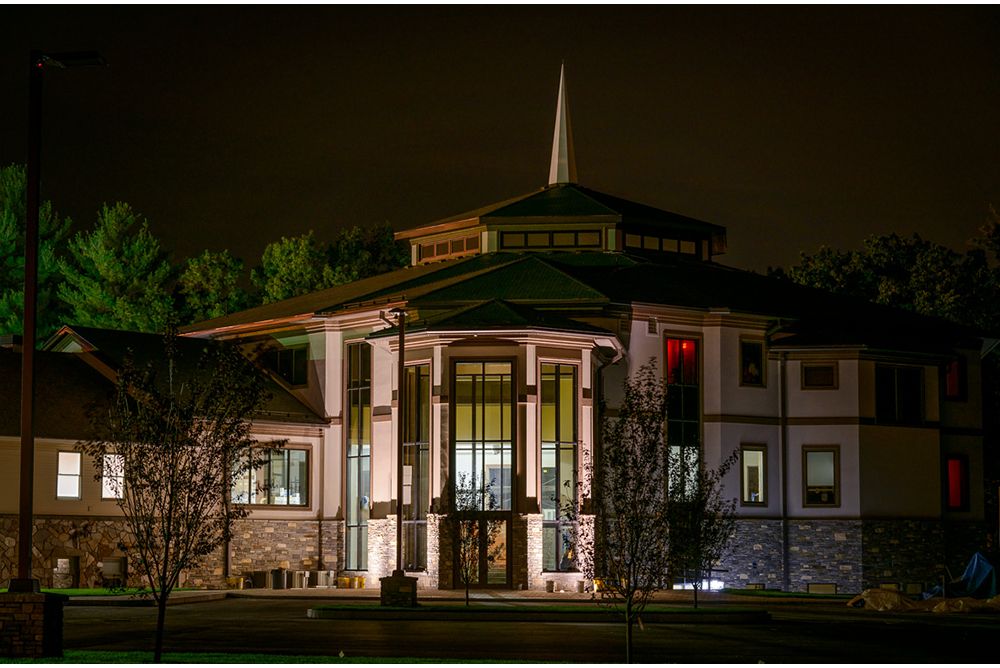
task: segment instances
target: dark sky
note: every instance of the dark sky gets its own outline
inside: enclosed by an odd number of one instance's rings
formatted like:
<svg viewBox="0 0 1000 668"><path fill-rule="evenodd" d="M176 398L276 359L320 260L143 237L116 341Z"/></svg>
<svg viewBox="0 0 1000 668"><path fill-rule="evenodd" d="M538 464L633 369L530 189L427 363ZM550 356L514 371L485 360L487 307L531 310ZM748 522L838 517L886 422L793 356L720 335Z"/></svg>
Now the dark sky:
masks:
<svg viewBox="0 0 1000 668"><path fill-rule="evenodd" d="M125 200L149 218L153 230L180 260L205 248L228 248L254 265L267 241L313 229L324 238L341 226L387 220L400 230L538 188L546 183L560 61L565 59L580 183L584 185L728 227L730 250L723 263L755 269L788 264L821 244L850 249L871 233L918 233L961 250L1000 199L1000 13L996 7L448 7L19 7L0 6L0 72L4 113L0 117L0 164L26 160L26 51L98 49L112 65L107 70L46 71L42 194L85 228L103 201Z"/></svg>

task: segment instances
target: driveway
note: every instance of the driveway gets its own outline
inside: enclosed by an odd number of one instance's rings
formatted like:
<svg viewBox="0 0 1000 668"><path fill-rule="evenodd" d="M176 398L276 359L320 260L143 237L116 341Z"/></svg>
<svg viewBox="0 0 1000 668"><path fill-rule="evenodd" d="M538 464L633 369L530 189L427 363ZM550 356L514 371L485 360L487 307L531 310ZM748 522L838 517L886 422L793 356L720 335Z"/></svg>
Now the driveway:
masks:
<svg viewBox="0 0 1000 668"><path fill-rule="evenodd" d="M623 659L624 635L621 623L359 621L306 619L306 611L315 601L276 598L270 599L229 599L169 607L165 651L208 651L276 654L335 655L342 651L348 656L419 657L591 663L619 662ZM772 621L765 624L739 625L707 624L647 624L644 630L635 629L636 660L645 662L724 663L758 662L843 663L876 662L990 662L1000 619L989 616L939 617L922 613L906 615L882 614L849 609L845 606L787 605L772 607ZM151 649L156 609L135 607L75 606L65 609L64 641L66 649L143 650Z"/></svg>

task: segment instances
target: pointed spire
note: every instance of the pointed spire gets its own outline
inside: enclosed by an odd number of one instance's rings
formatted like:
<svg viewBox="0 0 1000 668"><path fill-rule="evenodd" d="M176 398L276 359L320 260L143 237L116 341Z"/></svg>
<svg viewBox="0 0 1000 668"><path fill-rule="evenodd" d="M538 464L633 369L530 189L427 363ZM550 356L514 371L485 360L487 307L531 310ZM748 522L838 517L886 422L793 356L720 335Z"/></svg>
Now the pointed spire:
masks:
<svg viewBox="0 0 1000 668"><path fill-rule="evenodd" d="M549 176L549 185L564 183L575 183L577 178L572 135L567 99L565 80L565 67L564 62L561 67L559 90Z"/></svg>

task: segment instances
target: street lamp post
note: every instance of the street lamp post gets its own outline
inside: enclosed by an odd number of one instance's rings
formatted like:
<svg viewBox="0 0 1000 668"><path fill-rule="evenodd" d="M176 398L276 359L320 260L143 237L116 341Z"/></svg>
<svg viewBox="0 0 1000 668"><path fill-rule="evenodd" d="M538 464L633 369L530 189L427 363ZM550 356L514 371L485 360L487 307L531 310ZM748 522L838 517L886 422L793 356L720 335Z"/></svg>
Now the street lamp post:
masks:
<svg viewBox="0 0 1000 668"><path fill-rule="evenodd" d="M37 274L39 227L39 199L40 181L43 72L48 65L64 69L104 65L104 61L98 52L80 52L48 54L32 50L29 55L29 103L25 247L20 428L21 432L20 460L18 547L18 576L10 580L8 590L12 592L39 592L39 582L32 577L32 548L34 457L34 355L36 339L37 301Z"/></svg>
<svg viewBox="0 0 1000 668"><path fill-rule="evenodd" d="M416 586L417 578L406 575L403 567L402 552L403 528L403 464L405 429L406 390L405 349L406 311L401 306L388 311L395 317L398 330L397 432L396 503L396 566L391 575L380 579L382 605L407 606L411 607L416 605ZM387 323L392 322L382 316Z"/></svg>

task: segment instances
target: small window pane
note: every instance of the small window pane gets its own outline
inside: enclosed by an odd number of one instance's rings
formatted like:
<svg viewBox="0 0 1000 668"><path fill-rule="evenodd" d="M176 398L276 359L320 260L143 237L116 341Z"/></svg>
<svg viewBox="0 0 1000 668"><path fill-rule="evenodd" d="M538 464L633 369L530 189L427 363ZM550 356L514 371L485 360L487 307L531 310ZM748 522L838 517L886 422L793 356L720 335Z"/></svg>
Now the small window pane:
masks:
<svg viewBox="0 0 1000 668"><path fill-rule="evenodd" d="M636 248L640 248L642 245L642 238L640 235L632 234L625 234L625 242L626 246Z"/></svg>
<svg viewBox="0 0 1000 668"><path fill-rule="evenodd" d="M806 450L804 454L805 474L805 505L812 506L835 506L839 504L837 489L837 459L835 450Z"/></svg>
<svg viewBox="0 0 1000 668"><path fill-rule="evenodd" d="M679 249L678 240L674 239L662 239L662 250L670 252L678 252Z"/></svg>
<svg viewBox="0 0 1000 668"><path fill-rule="evenodd" d="M763 348L763 343L752 341L741 341L740 346L740 355L741 367L740 384L747 386L763 386L764 382L763 369L764 371Z"/></svg>
<svg viewBox="0 0 1000 668"><path fill-rule="evenodd" d="M527 247L548 247L550 244L550 234L546 232L544 233L527 233Z"/></svg>
<svg viewBox="0 0 1000 668"><path fill-rule="evenodd" d="M744 448L741 453L742 457L742 500L744 504L766 504L765 491L765 453L763 449L753 448Z"/></svg>
<svg viewBox="0 0 1000 668"><path fill-rule="evenodd" d="M575 240L575 234L571 232L558 232L553 234L553 245L557 247L572 247L576 245Z"/></svg>
<svg viewBox="0 0 1000 668"><path fill-rule="evenodd" d="M600 233L595 231L593 232L580 232L578 235L577 245L581 247L600 247Z"/></svg>
<svg viewBox="0 0 1000 668"><path fill-rule="evenodd" d="M466 250L475 250L479 249L480 241L478 236L474 236L466 239L465 242L465 246Z"/></svg>
<svg viewBox="0 0 1000 668"><path fill-rule="evenodd" d="M122 455L114 454L107 454L103 456L102 473L102 498L108 499L115 498L121 498L123 493L123 470L124 460Z"/></svg>
<svg viewBox="0 0 1000 668"><path fill-rule="evenodd" d="M502 246L509 248L521 248L525 247L525 235L522 233L502 233Z"/></svg>
<svg viewBox="0 0 1000 668"><path fill-rule="evenodd" d="M79 476L64 475L60 474L57 481L57 496L60 498L70 498L75 499L80 498L80 481Z"/></svg>
<svg viewBox="0 0 1000 668"><path fill-rule="evenodd" d="M696 254L696 243L693 241L685 241L681 240L679 246L680 252L688 254Z"/></svg>
<svg viewBox="0 0 1000 668"><path fill-rule="evenodd" d="M643 236L643 248L649 250L660 250L659 241L657 237Z"/></svg>
<svg viewBox="0 0 1000 668"><path fill-rule="evenodd" d="M437 242L435 249L435 255L438 256L443 255L447 255L449 251L449 244L446 240L445 242Z"/></svg>
<svg viewBox="0 0 1000 668"><path fill-rule="evenodd" d="M434 244L422 244L419 248L420 259L428 259L434 257Z"/></svg>
<svg viewBox="0 0 1000 668"><path fill-rule="evenodd" d="M457 239L450 242L450 252L454 254L464 252L465 248L465 243L464 239Z"/></svg>
<svg viewBox="0 0 1000 668"><path fill-rule="evenodd" d="M831 364L825 364L823 365L804 365L802 373L802 381L803 388L812 389L832 389L836 387L836 375L835 366Z"/></svg>
<svg viewBox="0 0 1000 668"><path fill-rule="evenodd" d="M80 453L62 452L58 452L58 473L63 474L80 475L81 461L81 457Z"/></svg>

